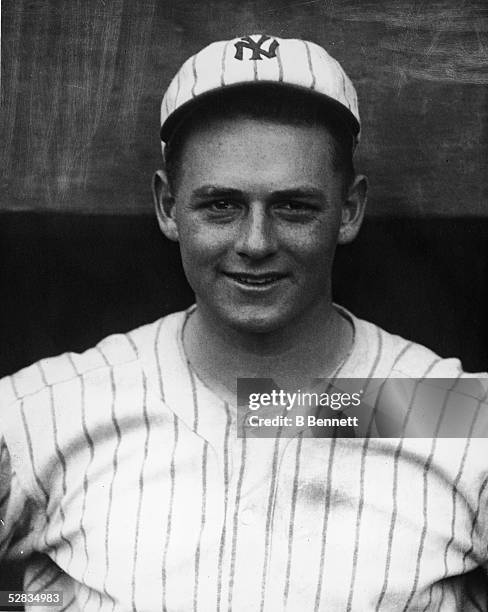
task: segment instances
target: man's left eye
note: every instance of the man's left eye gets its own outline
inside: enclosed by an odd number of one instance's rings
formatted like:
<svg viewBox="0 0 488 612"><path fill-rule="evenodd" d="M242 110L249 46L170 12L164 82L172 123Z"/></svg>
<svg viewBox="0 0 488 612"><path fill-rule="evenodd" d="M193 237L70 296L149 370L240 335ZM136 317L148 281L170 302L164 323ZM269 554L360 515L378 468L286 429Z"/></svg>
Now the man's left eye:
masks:
<svg viewBox="0 0 488 612"><path fill-rule="evenodd" d="M295 202L282 202L281 207L292 210L300 210L304 208L305 206L304 204Z"/></svg>
<svg viewBox="0 0 488 612"><path fill-rule="evenodd" d="M286 212L291 213L308 213L313 211L313 207L307 203L303 202L285 201L287 202L282 202L277 204L277 208Z"/></svg>

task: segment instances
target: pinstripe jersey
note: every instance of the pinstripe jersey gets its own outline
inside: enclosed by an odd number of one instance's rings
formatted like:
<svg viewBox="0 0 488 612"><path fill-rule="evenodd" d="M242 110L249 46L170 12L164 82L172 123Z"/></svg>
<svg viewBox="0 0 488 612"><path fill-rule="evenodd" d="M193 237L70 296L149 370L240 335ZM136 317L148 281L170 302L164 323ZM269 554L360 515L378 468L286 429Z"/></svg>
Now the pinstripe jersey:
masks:
<svg viewBox="0 0 488 612"><path fill-rule="evenodd" d="M129 333L111 336L84 354L67 354L42 361L1 382L0 552L9 558L28 557L25 589L62 589L66 610L260 611L487 610L486 572L488 557L488 456L485 439L319 439L302 436L275 439L237 438L235 410L213 394L188 366L180 339L186 313L176 313ZM434 353L348 314L355 328L354 347L341 372L342 377L457 377L462 374L457 359L440 360Z"/></svg>

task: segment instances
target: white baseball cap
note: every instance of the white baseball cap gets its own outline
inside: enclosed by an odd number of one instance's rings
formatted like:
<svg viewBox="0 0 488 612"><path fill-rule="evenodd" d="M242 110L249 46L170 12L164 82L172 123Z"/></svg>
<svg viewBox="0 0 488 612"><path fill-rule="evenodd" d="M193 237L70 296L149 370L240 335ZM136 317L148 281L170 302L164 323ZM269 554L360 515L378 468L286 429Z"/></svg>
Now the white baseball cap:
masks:
<svg viewBox="0 0 488 612"><path fill-rule="evenodd" d="M168 142L172 134L190 112L201 102L215 93L234 86L272 84L304 91L320 97L345 123L358 143L360 132L360 122L356 90L339 63L317 44L299 39L285 39L259 34L211 43L184 63L171 82L163 98L161 108L161 137L163 144Z"/></svg>

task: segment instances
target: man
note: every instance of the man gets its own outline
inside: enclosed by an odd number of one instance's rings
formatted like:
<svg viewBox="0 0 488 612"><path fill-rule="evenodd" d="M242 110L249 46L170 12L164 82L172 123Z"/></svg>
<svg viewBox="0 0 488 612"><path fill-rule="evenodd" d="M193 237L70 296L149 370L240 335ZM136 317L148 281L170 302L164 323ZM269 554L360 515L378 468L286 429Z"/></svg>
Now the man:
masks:
<svg viewBox="0 0 488 612"><path fill-rule="evenodd" d="M404 436L424 378L451 380L442 391L442 409L462 405L467 420L476 423L487 387L484 381L459 390L457 382L475 380L463 374L458 359L441 359L427 349L389 334L332 303L331 270L336 245L352 241L360 228L366 199L367 178L355 174L351 159L361 131L354 88L338 63L314 43L253 35L210 45L184 63L163 98L161 130L165 168L154 175L153 190L159 223L166 237L179 242L185 273L196 295L196 306L126 334L110 337L82 355L68 354L42 361L2 382L2 469L0 550L10 558L28 557L24 589L28 591L61 591L64 609L77 610L453 610L486 609L486 570L488 559L488 464L485 439L474 436L474 424L462 438ZM315 437L311 427L292 427L290 433L265 439L251 434L248 410L236 400L237 379L268 379L289 390L308 380L390 380L398 377L414 383L404 402L376 388L374 424L364 435ZM381 438L386 397L387 417L396 416L405 426L396 437ZM433 433L440 434L443 410Z"/></svg>

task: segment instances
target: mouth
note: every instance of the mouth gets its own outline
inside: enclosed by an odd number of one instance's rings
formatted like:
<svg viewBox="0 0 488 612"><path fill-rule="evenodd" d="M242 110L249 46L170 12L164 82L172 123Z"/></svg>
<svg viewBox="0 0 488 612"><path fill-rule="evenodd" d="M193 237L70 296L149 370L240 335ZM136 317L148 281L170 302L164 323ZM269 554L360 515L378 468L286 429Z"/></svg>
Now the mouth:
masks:
<svg viewBox="0 0 488 612"><path fill-rule="evenodd" d="M231 279L242 286L252 288L264 288L272 286L284 278L287 275L276 272L262 273L258 274L254 273L244 273L224 272L224 275Z"/></svg>

